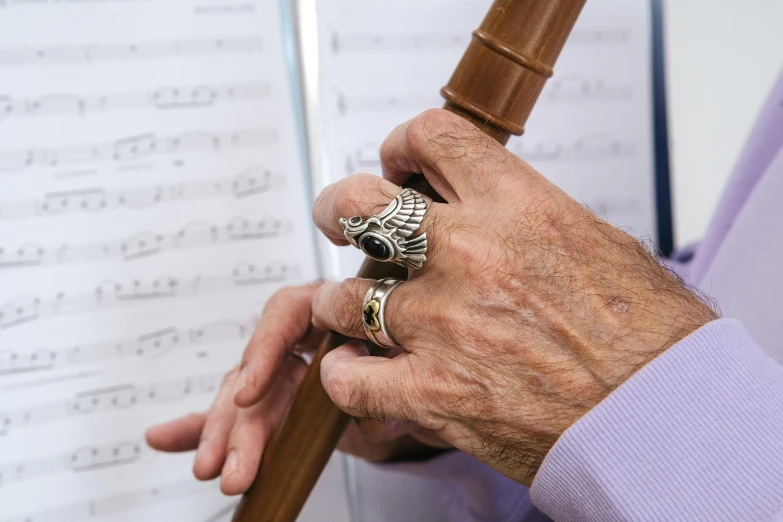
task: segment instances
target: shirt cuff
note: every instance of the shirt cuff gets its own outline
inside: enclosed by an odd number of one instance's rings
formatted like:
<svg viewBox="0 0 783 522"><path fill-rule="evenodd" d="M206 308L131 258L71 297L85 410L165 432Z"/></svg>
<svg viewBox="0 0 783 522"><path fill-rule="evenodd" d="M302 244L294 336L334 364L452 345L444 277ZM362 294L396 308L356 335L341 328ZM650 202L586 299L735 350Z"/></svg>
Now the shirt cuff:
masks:
<svg viewBox="0 0 783 522"><path fill-rule="evenodd" d="M563 434L543 462L531 489L531 499L543 511L557 521L684 520L770 520L783 503L783 368L761 351L738 320L720 319L703 326L645 366Z"/></svg>

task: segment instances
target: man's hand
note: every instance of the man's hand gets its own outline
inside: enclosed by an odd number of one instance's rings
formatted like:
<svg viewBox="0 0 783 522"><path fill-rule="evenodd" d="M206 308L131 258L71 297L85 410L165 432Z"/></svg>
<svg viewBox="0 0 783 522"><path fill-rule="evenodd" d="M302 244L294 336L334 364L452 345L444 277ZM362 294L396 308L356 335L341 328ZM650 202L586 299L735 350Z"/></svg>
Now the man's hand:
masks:
<svg viewBox="0 0 783 522"><path fill-rule="evenodd" d="M327 355L322 364L322 381L336 405L353 416L388 422L412 421L524 485L530 485L540 465L560 434L657 355L717 315L692 294L633 238L599 218L474 126L445 111L431 110L394 130L381 148L384 179L366 175L352 176L325 189L313 208L316 225L336 244L347 244L337 218L374 215L402 190L398 185L409 176L423 174L448 204L432 204L420 228L428 235L428 262L388 297L385 326L405 351L395 359L369 357L363 343L352 342ZM365 338L361 320L362 300L373 281L355 279L322 285L314 293L313 322L319 330L333 330L354 338Z"/></svg>
<svg viewBox="0 0 783 522"><path fill-rule="evenodd" d="M313 328L311 322L312 299L319 285L283 288L270 298L255 332L246 349L241 363L227 374L208 412L190 415L149 429L146 436L149 445L161 451L176 452L196 450L192 472L199 480L208 480L221 476L221 490L226 494L239 494L247 490L255 477L265 447L290 406L307 367L298 354L314 351L323 336L323 331ZM338 449L372 461L383 461L423 457L431 454L433 450L423 442L442 447L446 445L437 436L408 421L382 423L370 420L359 419L346 430Z"/></svg>

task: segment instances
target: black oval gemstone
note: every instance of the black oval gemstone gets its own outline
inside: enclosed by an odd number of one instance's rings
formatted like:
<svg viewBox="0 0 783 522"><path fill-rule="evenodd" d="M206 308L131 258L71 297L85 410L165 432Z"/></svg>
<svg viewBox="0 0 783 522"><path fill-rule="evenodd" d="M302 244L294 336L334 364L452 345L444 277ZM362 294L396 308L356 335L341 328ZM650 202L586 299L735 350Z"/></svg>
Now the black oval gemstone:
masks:
<svg viewBox="0 0 783 522"><path fill-rule="evenodd" d="M389 247L386 243L374 236L367 236L361 240L362 250L370 257L380 260L384 260L388 259L391 253Z"/></svg>

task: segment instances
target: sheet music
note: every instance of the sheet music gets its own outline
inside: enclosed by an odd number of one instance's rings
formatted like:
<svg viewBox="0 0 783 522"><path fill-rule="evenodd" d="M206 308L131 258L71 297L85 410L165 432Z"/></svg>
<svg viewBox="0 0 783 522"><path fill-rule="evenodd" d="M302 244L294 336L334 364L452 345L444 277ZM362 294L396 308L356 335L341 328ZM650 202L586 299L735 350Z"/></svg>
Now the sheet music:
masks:
<svg viewBox="0 0 783 522"><path fill-rule="evenodd" d="M637 236L657 237L654 185L651 56L651 8L648 0L589 0L528 123L525 136L510 140L508 147L581 202L617 225L629 228ZM380 173L378 147L392 128L428 108L443 106L438 90L446 83L489 5L490 0L401 0L391 3L378 0L318 0L320 102L324 141L328 151L327 182L358 172ZM333 250L333 265L341 276L353 275L362 258L350 249Z"/></svg>
<svg viewBox="0 0 783 522"><path fill-rule="evenodd" d="M236 502L219 494L216 482L201 484L191 477L192 454L161 455L144 446L143 433L147 425L208 407L224 373L237 362L267 297L281 285L312 280L318 276L297 112L284 41L283 3L261 0L225 1L141 1L73 2L0 0L0 521L9 522L225 520Z"/></svg>

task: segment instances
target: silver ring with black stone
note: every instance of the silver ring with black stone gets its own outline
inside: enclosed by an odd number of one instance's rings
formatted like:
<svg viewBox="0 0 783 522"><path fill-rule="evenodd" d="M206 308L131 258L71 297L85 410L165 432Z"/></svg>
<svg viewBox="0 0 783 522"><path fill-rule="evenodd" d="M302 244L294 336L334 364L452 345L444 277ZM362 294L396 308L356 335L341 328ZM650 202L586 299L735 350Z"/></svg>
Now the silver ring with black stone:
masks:
<svg viewBox="0 0 783 522"><path fill-rule="evenodd" d="M385 323L385 305L389 296L397 287L401 285L404 281L391 278L385 278L375 282L366 293L363 303L362 312L362 323L367 337L374 343L379 346L386 348L395 348L401 346L392 338L387 329Z"/></svg>
<svg viewBox="0 0 783 522"><path fill-rule="evenodd" d="M339 222L343 229L346 239L355 247L363 251L368 257L383 262L390 262L403 266L416 269L421 268L426 259L427 244L426 233L413 237L428 209L428 203L421 194L414 190L405 188L381 213L366 219L356 216L346 219L340 217Z"/></svg>

